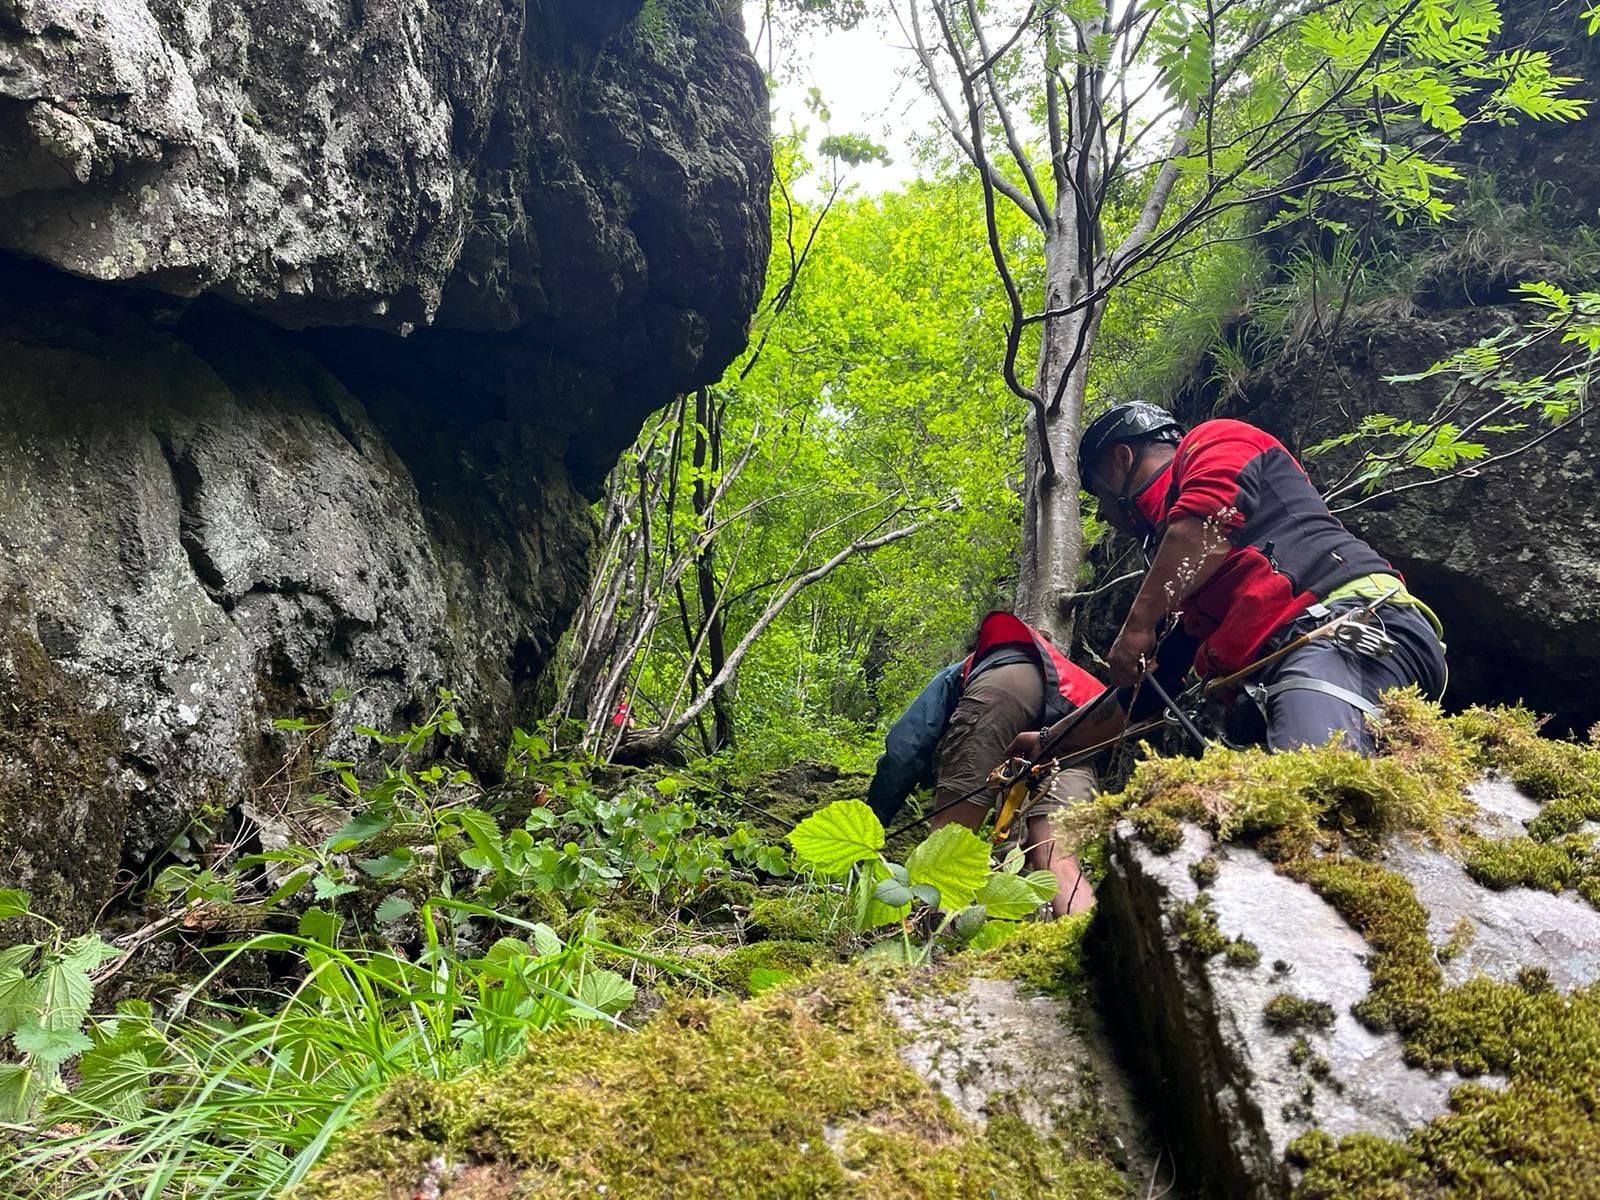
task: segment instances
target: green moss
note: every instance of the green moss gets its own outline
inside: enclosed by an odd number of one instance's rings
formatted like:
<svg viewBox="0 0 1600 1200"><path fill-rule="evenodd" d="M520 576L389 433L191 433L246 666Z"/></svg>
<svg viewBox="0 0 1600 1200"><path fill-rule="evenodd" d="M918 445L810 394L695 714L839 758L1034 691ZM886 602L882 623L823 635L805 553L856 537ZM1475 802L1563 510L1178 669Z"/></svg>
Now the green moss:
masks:
<svg viewBox="0 0 1600 1200"><path fill-rule="evenodd" d="M1326 1002L1307 999L1285 991L1272 997L1263 1008L1263 1015L1268 1025L1280 1032L1299 1029L1316 1029L1332 1027L1336 1016L1333 1007Z"/></svg>
<svg viewBox="0 0 1600 1200"><path fill-rule="evenodd" d="M1480 840L1472 847L1466 866L1473 879L1497 891L1516 886L1524 886L1557 893L1570 886L1580 871L1572 855L1565 847L1538 842L1528 837L1516 837L1500 841Z"/></svg>
<svg viewBox="0 0 1600 1200"><path fill-rule="evenodd" d="M1523 710L1473 710L1451 719L1404 692L1390 701L1379 737L1385 756L1367 762L1332 747L1272 755L1212 751L1202 760L1150 760L1140 766L1122 795L1100 799L1097 811L1079 819L1087 833L1144 810L1135 828L1161 828L1161 817L1198 822L1222 840L1250 838L1283 873L1312 887L1362 933L1371 948L1372 987L1353 1011L1367 1024L1402 1034L1407 1062L1419 1067L1505 1075L1505 1087L1457 1086L1449 1111L1396 1142L1362 1134L1338 1140L1316 1131L1293 1142L1288 1157L1306 1170L1296 1194L1306 1200L1336 1200L1444 1195L1473 1198L1589 1195L1600 1172L1600 1146L1593 1115L1600 1102L1600 984L1561 996L1540 972L1524 971L1514 983L1478 977L1447 987L1439 962L1464 948L1469 936L1458 930L1439 954L1429 939L1426 913L1409 882L1368 856L1386 833L1412 831L1463 857L1476 877L1493 886L1573 887L1596 904L1600 891L1591 840L1573 831L1595 811L1600 789L1600 748L1541 739L1537 720ZM1484 770L1499 770L1545 805L1528 836L1497 845L1472 836L1462 787ZM1285 1028L1308 1016L1305 1001L1289 995L1273 999ZM1180 922L1205 934L1204 916L1191 906ZM1308 1048L1300 1057L1309 1074L1315 1065Z"/></svg>
<svg viewBox="0 0 1600 1200"><path fill-rule="evenodd" d="M1093 918L1093 911L1048 921L1031 921L1017 924L1001 943L975 956L974 972L986 977L1015 979L1044 994L1064 998L1073 998L1083 995L1087 986L1083 941Z"/></svg>
<svg viewBox="0 0 1600 1200"><path fill-rule="evenodd" d="M127 813L126 799L114 780L124 752L123 740L111 715L96 711L80 685L62 672L45 652L20 604L0 591L0 695L6 702L0 705L0 884L28 889L35 912L76 929L85 927L110 893L120 859ZM13 920L0 926L0 945L41 933ZM82 814L68 826L62 814ZM157 837L169 836L173 831L153 831Z"/></svg>
<svg viewBox="0 0 1600 1200"><path fill-rule="evenodd" d="M1209 895L1202 894L1195 900L1178 906L1173 915L1180 944L1191 953L1204 960L1225 952L1229 944L1218 926Z"/></svg>
<svg viewBox="0 0 1600 1200"><path fill-rule="evenodd" d="M776 940L748 944L726 953L705 969L707 976L732 992L748 996L751 973L756 970L777 970L793 975L805 973L821 964L837 961L837 955L829 948L814 942Z"/></svg>
<svg viewBox="0 0 1600 1200"><path fill-rule="evenodd" d="M1228 966L1245 970L1259 965L1261 958L1260 949L1252 942L1241 937L1227 943L1224 953Z"/></svg>
<svg viewBox="0 0 1600 1200"><path fill-rule="evenodd" d="M1197 887L1203 889L1209 887L1215 880L1219 871L1220 864L1216 857L1211 855L1207 855L1190 865L1190 874Z"/></svg>
<svg viewBox="0 0 1600 1200"><path fill-rule="evenodd" d="M887 977L856 967L838 969L740 1005L688 998L671 1002L638 1034L622 1035L593 1028L542 1037L522 1060L498 1076L443 1084L404 1081L375 1105L369 1118L293 1196L297 1200L370 1200L411 1193L430 1158L466 1164L501 1184L494 1196L549 1197L581 1195L932 1198L1014 1198L1061 1193L1098 1200L1131 1194L1099 1145L1077 1146L1069 1136L1047 1137L1006 1113L999 1113L980 1134L898 1058L905 1034L883 1008Z"/></svg>
<svg viewBox="0 0 1600 1200"><path fill-rule="evenodd" d="M829 930L828 898L815 892L804 892L760 899L754 902L745 925L746 935L750 940L831 941L833 936Z"/></svg>

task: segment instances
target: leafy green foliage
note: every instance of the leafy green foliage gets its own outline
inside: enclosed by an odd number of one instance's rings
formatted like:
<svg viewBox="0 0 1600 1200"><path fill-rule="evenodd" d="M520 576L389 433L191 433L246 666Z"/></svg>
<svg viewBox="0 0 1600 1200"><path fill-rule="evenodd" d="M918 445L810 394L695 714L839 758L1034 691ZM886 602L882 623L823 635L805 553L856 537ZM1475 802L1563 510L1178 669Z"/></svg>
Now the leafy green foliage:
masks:
<svg viewBox="0 0 1600 1200"><path fill-rule="evenodd" d="M32 919L51 931L44 941L18 943L0 951L0 1038L9 1038L20 1062L0 1065L0 1113L13 1122L27 1116L43 1099L60 1090L62 1066L94 1045L84 1032L93 997L92 973L104 963L120 952L93 932L68 939L61 927L30 912L28 894L18 889L0 889L0 920Z"/></svg>
<svg viewBox="0 0 1600 1200"><path fill-rule="evenodd" d="M854 882L846 898L847 918L858 932L897 924L901 935L899 941L879 942L872 950L906 961L925 961L940 936L949 932L966 942L978 936L989 920L1015 921L1031 914L1055 894L1058 881L1047 871L1022 876L1023 855L1013 852L999 870L992 868L989 844L959 824L945 824L912 849L902 866L883 857L884 831L873 810L858 800L839 800L824 807L796 826L789 836L799 866L827 879L854 873ZM918 909L943 913L933 935L921 947L912 947L911 926Z"/></svg>

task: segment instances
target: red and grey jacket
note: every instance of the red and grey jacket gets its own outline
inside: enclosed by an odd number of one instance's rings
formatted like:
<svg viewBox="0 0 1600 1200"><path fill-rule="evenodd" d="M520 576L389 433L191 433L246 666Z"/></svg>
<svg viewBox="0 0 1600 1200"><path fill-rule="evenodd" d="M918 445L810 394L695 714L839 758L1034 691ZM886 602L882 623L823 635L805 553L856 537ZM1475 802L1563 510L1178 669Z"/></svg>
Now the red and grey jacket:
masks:
<svg viewBox="0 0 1600 1200"><path fill-rule="evenodd" d="M1052 723L1102 692L1106 685L1068 660L1038 631L1009 613L992 612L983 619L972 654L940 671L900 716L886 735L886 750L879 760L866 799L881 820L888 820L917 786L931 779L936 750L959 699L971 679L984 670L1001 664L1030 661L1038 665L1043 675L1045 700L1038 724Z"/></svg>
<svg viewBox="0 0 1600 1200"><path fill-rule="evenodd" d="M1179 442L1173 461L1135 496L1135 503L1160 537L1173 517L1183 515L1209 522L1233 547L1214 576L1182 603L1184 632L1199 640L1194 666L1203 675L1227 674L1250 664L1271 635L1341 584L1372 573L1397 574L1391 565L1335 518L1299 463L1275 437L1247 423L1218 418L1199 424Z"/></svg>

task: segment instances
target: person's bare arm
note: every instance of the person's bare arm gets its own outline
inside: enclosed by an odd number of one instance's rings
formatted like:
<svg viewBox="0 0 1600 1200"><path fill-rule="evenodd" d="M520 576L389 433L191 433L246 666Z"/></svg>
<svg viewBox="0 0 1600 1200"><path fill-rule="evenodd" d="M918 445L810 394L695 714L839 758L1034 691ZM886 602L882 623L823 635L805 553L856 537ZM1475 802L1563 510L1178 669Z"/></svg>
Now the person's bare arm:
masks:
<svg viewBox="0 0 1600 1200"><path fill-rule="evenodd" d="M1131 686L1152 663L1157 627L1182 601L1212 579L1233 547L1210 523L1184 514L1171 519L1150 568L1108 656L1110 679L1115 686Z"/></svg>

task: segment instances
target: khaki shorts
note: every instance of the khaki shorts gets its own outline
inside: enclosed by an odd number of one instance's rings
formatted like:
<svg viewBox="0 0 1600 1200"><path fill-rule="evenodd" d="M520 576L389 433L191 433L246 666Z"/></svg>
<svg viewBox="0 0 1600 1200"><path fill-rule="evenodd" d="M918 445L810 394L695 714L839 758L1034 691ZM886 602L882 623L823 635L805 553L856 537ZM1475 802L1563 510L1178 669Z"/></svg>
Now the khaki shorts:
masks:
<svg viewBox="0 0 1600 1200"><path fill-rule="evenodd" d="M1040 730L1044 700L1042 673L1033 663L1011 663L984 670L972 680L956 704L937 752L935 806L978 789L1004 757L1006 749L1019 733ZM1037 800L1030 814L1050 812L1089 798L1097 780L1092 767L1081 765L1057 773L1048 791ZM972 797L975 806L993 806L993 792Z"/></svg>

